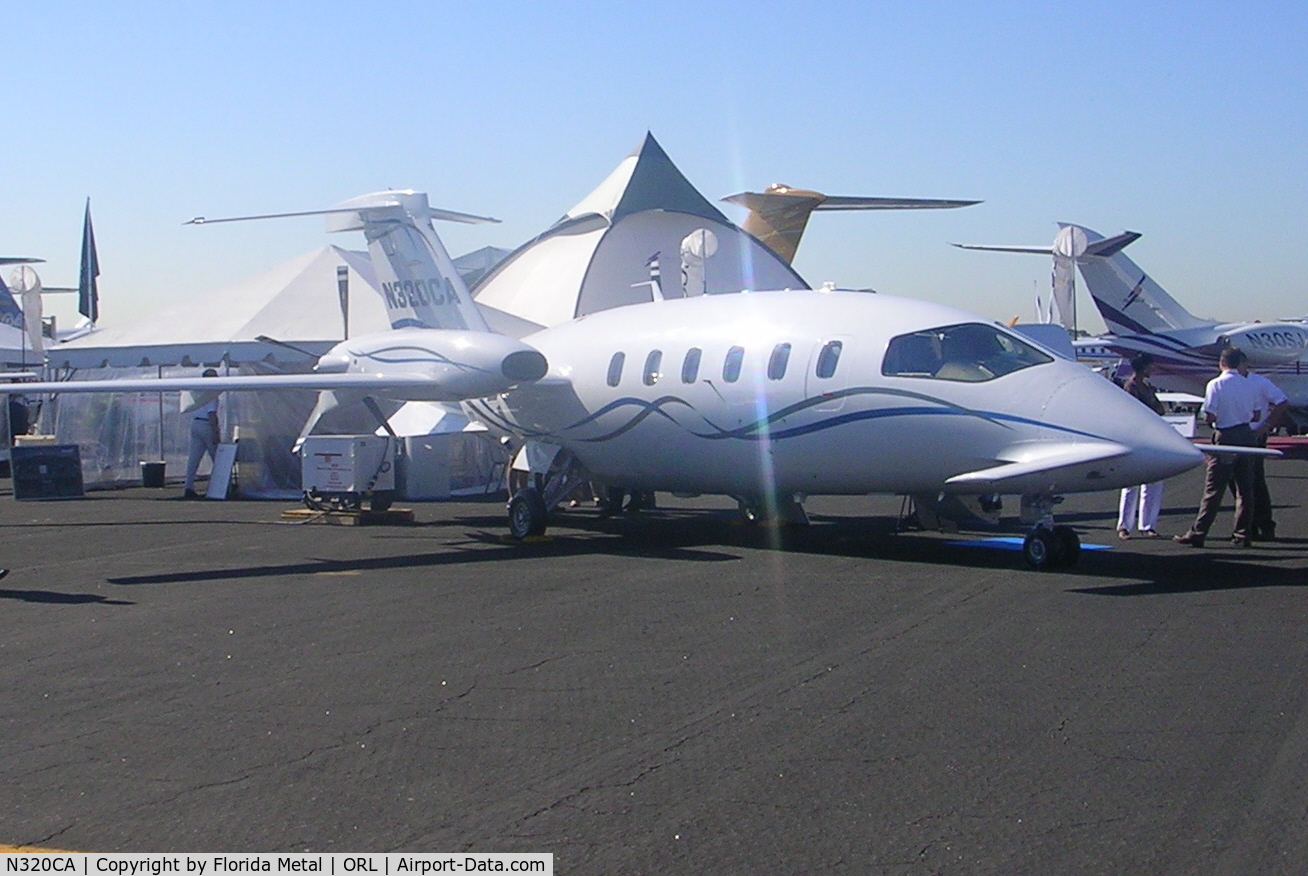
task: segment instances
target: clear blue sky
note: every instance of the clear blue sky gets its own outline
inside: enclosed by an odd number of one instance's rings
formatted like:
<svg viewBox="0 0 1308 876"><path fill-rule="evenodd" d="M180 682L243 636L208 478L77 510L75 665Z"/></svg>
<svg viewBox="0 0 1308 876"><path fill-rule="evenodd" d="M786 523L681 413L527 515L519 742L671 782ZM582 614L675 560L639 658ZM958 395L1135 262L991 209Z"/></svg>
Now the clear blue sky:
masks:
<svg viewBox="0 0 1308 876"><path fill-rule="evenodd" d="M180 225L188 217L310 209L386 187L426 189L435 205L501 217L503 225L439 228L454 255L487 244L512 247L545 228L592 189L650 130L695 186L712 199L777 181L838 194L985 199L981 206L933 213L820 214L813 219L795 264L807 278L954 303L997 319L1031 316L1035 290L1047 290L1049 266L1043 257L959 252L946 243L1048 243L1061 219L1111 234L1130 228L1145 235L1128 253L1195 313L1229 319L1308 315L1308 260L1302 216L1308 200L1308 5L1298 2L899 3L651 2L182 3L178 2L15 4L5 16L0 254L40 256L46 285L76 284L83 202L90 196L101 263L101 324L114 326L164 304L195 298L328 242L362 249L356 235L325 236L320 218L200 228ZM68 301L47 304L65 320Z"/></svg>

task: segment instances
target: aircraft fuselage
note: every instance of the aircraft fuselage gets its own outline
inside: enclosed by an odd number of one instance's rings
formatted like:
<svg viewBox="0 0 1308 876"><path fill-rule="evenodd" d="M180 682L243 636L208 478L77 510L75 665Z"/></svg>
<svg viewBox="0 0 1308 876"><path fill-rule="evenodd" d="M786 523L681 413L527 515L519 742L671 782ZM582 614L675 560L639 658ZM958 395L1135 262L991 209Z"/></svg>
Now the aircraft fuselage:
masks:
<svg viewBox="0 0 1308 876"><path fill-rule="evenodd" d="M987 492L982 486L947 484L951 478L1080 446L1122 445L1133 449L1116 458L1070 465L1006 482L1004 492L1056 493L1107 489L1166 477L1195 465L1198 453L1148 410L1109 382L967 312L928 303L854 292L783 291L712 296L631 306L593 315L523 338L551 363L547 378L468 407L492 428L570 449L594 477L633 488L740 495ZM1002 352L998 372L972 371L980 362L958 362L955 348L991 338L1002 347L1014 341L1024 352Z"/></svg>

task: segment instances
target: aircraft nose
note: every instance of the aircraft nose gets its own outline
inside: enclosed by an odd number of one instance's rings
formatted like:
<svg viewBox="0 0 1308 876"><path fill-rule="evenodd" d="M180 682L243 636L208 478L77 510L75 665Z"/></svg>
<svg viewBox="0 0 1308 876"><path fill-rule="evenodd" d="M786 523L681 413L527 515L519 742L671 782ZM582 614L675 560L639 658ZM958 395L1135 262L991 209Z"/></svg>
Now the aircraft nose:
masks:
<svg viewBox="0 0 1308 876"><path fill-rule="evenodd" d="M1171 425L1121 388L1099 376L1088 373L1083 376L1067 382L1051 396L1045 408L1046 422L1112 441L1129 448L1131 452L1118 461L1118 469L1129 484L1157 482L1188 470L1202 462L1203 454Z"/></svg>

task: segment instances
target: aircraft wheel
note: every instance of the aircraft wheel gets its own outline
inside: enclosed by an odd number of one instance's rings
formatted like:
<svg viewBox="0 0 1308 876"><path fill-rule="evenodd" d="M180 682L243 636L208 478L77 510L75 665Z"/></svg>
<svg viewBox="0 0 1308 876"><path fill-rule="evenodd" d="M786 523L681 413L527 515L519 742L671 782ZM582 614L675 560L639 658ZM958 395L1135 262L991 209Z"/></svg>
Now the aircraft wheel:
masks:
<svg viewBox="0 0 1308 876"><path fill-rule="evenodd" d="M1055 526L1052 532L1056 549L1056 558L1058 567L1070 567L1076 563L1081 549L1080 539L1074 529L1067 526Z"/></svg>
<svg viewBox="0 0 1308 876"><path fill-rule="evenodd" d="M1029 566L1036 570L1044 570L1055 565L1058 552L1058 545L1053 533L1048 530L1041 528L1033 531L1026 536L1023 546L1023 556Z"/></svg>
<svg viewBox="0 0 1308 876"><path fill-rule="evenodd" d="M390 508L394 500L394 491L387 490L385 491L377 491L372 493L369 502L370 511L385 511Z"/></svg>
<svg viewBox="0 0 1308 876"><path fill-rule="evenodd" d="M543 534L546 527L547 510L539 492L531 487L516 492L508 504L509 532L514 539L522 539Z"/></svg>

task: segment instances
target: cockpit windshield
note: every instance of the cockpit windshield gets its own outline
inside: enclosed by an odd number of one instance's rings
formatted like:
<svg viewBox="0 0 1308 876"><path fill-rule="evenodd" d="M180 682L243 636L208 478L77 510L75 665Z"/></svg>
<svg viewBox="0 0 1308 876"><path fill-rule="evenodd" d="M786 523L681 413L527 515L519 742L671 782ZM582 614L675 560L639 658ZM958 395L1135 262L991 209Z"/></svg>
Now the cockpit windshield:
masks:
<svg viewBox="0 0 1308 876"><path fill-rule="evenodd" d="M1052 357L1016 336L1004 331L997 326L980 323L968 323L920 331L895 337L889 342L882 367L882 375L970 382L988 381L1024 368L1053 361Z"/></svg>

